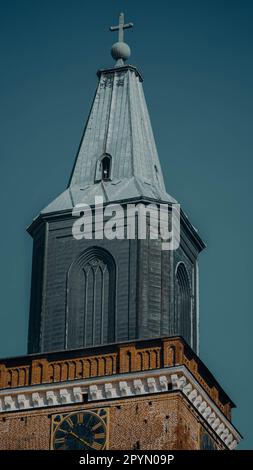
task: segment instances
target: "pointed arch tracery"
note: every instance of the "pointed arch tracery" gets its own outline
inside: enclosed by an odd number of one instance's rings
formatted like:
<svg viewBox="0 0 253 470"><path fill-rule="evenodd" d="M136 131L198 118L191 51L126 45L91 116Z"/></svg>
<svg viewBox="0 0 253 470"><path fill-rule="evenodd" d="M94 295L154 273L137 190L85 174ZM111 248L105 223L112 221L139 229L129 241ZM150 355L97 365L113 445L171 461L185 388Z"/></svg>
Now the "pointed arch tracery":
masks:
<svg viewBox="0 0 253 470"><path fill-rule="evenodd" d="M113 258L108 251L98 247L94 247L85 251L71 266L68 273L67 286L68 299L67 300L66 325L66 348L87 347L102 344L106 342L113 342L115 339L115 314L116 268Z"/></svg>
<svg viewBox="0 0 253 470"><path fill-rule="evenodd" d="M184 337L187 342L191 345L191 332L192 328L191 307L191 290L190 283L187 270L184 263L180 262L177 266L176 270L175 283L175 311L177 330L180 335Z"/></svg>

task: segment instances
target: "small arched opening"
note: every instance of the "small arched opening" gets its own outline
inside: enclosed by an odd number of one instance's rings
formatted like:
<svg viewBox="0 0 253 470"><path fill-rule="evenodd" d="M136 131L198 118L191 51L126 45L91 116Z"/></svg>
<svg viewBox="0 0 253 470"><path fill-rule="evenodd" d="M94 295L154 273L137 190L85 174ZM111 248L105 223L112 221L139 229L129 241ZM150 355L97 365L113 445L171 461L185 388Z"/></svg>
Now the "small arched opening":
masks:
<svg viewBox="0 0 253 470"><path fill-rule="evenodd" d="M184 338L191 346L191 333L192 329L191 308L191 291L189 279L187 271L185 266L183 262L180 262L177 267L176 271L175 286L175 317L176 323L177 333L184 337Z"/></svg>

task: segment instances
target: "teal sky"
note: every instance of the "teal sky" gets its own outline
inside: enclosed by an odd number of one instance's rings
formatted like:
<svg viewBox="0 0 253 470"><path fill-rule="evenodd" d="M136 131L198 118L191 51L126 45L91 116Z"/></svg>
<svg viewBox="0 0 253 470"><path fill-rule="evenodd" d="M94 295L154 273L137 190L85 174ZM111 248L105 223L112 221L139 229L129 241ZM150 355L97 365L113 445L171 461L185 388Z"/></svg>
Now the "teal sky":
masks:
<svg viewBox="0 0 253 470"><path fill-rule="evenodd" d="M0 0L0 51L1 63L0 86L0 161L2 214L0 235L1 265L1 310L0 357L25 354L26 347L31 269L32 241L25 229L35 215L66 187L97 82L96 70L113 64L110 54L111 44L116 41L116 34L108 31L109 26L117 24L118 12L125 11L126 21L134 21L134 29L126 31L126 39L132 49L131 63L137 66L144 75L144 87L168 192L179 201L209 247L200 256L200 356L238 407L233 413L235 425L244 436L240 449L253 449L251 405L253 381L252 368L252 252L251 247L253 223L252 217L253 79L252 51L253 47L253 2L245 0L137 0L97 0L93 2L82 0Z"/></svg>

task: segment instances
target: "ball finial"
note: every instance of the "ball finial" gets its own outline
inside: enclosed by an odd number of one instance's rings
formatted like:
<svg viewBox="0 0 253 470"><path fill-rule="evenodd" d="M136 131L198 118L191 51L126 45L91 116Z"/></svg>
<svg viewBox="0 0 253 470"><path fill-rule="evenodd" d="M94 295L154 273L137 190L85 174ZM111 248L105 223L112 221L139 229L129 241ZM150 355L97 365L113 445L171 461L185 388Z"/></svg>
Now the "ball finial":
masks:
<svg viewBox="0 0 253 470"><path fill-rule="evenodd" d="M130 58L131 52L130 47L124 42L117 42L112 46L111 50L111 54L113 58L117 61L121 59L124 61Z"/></svg>

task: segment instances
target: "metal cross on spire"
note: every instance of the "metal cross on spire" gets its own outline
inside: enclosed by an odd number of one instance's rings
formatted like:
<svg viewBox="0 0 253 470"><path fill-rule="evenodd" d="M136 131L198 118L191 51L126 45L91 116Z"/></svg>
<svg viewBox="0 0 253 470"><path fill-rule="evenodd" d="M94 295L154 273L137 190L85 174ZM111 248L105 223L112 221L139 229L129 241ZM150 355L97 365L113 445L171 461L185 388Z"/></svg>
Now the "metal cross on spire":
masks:
<svg viewBox="0 0 253 470"><path fill-rule="evenodd" d="M132 22L124 24L124 13L120 13L119 18L119 24L116 26L112 26L110 27L110 31L118 31L118 42L124 42L124 29L127 29L133 27L133 23Z"/></svg>
<svg viewBox="0 0 253 470"><path fill-rule="evenodd" d="M119 24L116 26L112 26L110 27L110 31L118 31L118 42L114 43L112 47L111 52L112 56L116 61L115 67L124 65L125 60L129 59L131 52L130 47L124 41L124 29L130 28L133 27L133 23L129 23L125 24L124 21L124 13L120 13L119 18Z"/></svg>

